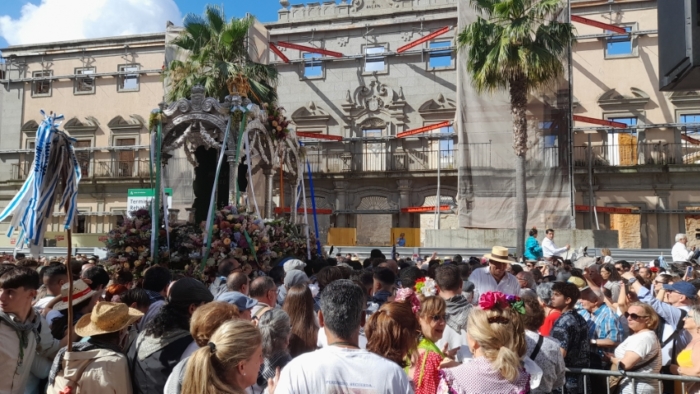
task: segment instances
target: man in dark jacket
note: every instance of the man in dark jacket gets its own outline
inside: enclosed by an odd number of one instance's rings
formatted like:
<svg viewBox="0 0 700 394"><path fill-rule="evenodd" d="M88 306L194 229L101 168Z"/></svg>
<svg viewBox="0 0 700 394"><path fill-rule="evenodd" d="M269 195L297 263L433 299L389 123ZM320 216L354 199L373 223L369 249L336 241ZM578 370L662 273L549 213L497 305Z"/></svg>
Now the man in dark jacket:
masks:
<svg viewBox="0 0 700 394"><path fill-rule="evenodd" d="M213 296L204 284L192 278L182 278L172 285L167 303L162 307L158 313L139 335L132 345L128 352L129 366L132 378L134 394L163 394L165 384L172 370L180 360L184 352L193 341L189 325L191 316L198 307L213 300Z"/></svg>

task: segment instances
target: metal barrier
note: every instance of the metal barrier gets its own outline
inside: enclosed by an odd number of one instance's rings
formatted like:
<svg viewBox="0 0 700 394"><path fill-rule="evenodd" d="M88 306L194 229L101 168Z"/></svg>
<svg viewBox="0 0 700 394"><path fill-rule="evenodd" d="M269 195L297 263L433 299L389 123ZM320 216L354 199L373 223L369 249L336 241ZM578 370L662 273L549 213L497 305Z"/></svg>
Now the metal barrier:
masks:
<svg viewBox="0 0 700 394"><path fill-rule="evenodd" d="M624 376L631 379L632 391L634 394L636 390L637 379L643 378L647 380L651 379L656 381L659 389L658 393L663 393L663 381L681 382L682 392L684 394L686 393L686 383L696 383L700 382L700 377L696 377L672 375L632 372L624 372L607 370L567 368L567 373L587 375L605 376L607 390L607 394L611 394L610 387L610 377L617 376ZM598 392L589 391L588 380L584 378L584 394L601 394Z"/></svg>

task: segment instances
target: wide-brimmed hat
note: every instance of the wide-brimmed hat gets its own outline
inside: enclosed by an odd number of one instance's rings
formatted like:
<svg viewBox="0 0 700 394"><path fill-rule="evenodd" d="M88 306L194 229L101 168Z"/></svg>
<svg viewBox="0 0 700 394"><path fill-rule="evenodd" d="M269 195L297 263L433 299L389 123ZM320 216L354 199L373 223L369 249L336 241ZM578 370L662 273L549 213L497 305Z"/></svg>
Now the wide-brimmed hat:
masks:
<svg viewBox="0 0 700 394"><path fill-rule="evenodd" d="M76 324L75 329L76 334L82 337L88 337L115 332L119 331L135 322L144 315L143 313L122 303L100 302L94 307L92 312L81 317Z"/></svg>
<svg viewBox="0 0 700 394"><path fill-rule="evenodd" d="M83 281L81 278L73 282L73 288L72 299L73 305L77 304L91 297L95 294L95 291L90 288L88 284ZM69 283L64 283L61 288L61 301L56 304L52 309L59 311L66 310L68 307L68 303Z"/></svg>
<svg viewBox="0 0 700 394"><path fill-rule="evenodd" d="M509 256L508 250L509 249L501 246L494 246L491 253L485 255L484 257L489 260L498 261L496 262L506 263L510 264L515 262L515 259Z"/></svg>

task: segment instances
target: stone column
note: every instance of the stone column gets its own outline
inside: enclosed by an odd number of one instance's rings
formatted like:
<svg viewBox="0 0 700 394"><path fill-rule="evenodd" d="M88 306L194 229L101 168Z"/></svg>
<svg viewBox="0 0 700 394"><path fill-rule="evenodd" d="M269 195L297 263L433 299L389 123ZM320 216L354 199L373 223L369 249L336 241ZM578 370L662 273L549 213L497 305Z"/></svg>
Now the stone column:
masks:
<svg viewBox="0 0 700 394"><path fill-rule="evenodd" d="M658 248L671 248L674 241L674 233L671 232L670 223L670 215L663 213L657 213L657 228ZM659 210L665 210L670 209L670 191L666 189L655 189L655 193L658 198L656 209Z"/></svg>
<svg viewBox="0 0 700 394"><path fill-rule="evenodd" d="M400 194L399 208L405 208L410 207L410 193L411 189L412 181L408 180L397 180L398 189ZM410 227L410 213L399 213L399 227Z"/></svg>
<svg viewBox="0 0 700 394"><path fill-rule="evenodd" d="M336 196L335 201L335 211L346 211L347 192L348 182L346 181L335 181L333 183ZM335 227L343 228L348 226L346 213L336 214L336 223Z"/></svg>
<svg viewBox="0 0 700 394"><path fill-rule="evenodd" d="M272 206L273 178L273 171L271 166L263 166L263 173L265 177L265 191L264 214L264 218L272 218Z"/></svg>

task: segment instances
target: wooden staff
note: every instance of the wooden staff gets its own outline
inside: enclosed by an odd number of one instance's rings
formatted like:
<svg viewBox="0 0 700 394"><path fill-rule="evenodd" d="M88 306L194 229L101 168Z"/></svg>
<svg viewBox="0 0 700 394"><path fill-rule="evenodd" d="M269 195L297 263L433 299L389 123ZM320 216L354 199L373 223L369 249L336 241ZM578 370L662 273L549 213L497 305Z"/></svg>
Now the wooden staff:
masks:
<svg viewBox="0 0 700 394"><path fill-rule="evenodd" d="M67 257L66 262L68 281L69 279L68 302L68 312L67 333L68 337L67 348L67 352L72 352L73 322L73 299L72 301L73 291L72 264L71 265L72 246L72 242L71 231L69 228L67 231Z"/></svg>

